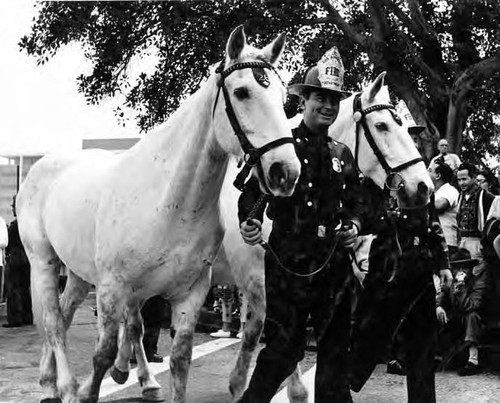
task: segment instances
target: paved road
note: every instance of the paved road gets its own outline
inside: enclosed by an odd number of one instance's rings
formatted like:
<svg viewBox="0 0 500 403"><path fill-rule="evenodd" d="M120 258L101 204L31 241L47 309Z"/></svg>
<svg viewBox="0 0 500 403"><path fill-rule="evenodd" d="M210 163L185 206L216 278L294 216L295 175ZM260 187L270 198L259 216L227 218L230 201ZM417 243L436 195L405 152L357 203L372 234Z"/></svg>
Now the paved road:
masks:
<svg viewBox="0 0 500 403"><path fill-rule="evenodd" d="M38 364L41 340L34 326L9 329L0 328L0 403L31 403L38 402L44 397L42 389L38 384ZM187 401L191 403L229 403L228 378L240 343L235 339L214 341L206 333L196 333L194 358L189 377ZM437 392L438 402L449 403L500 403L500 379L497 374L487 373L462 379L452 372L437 373ZM96 337L96 320L91 311L92 302L89 298L76 313L74 323L69 333L69 357L71 365L78 380L83 381L89 370ZM361 392L353 395L354 403L402 403L406 402L405 378L384 373L385 367L381 365ZM130 377L130 385L122 387L106 380L101 391L101 402L128 403L141 401L141 392L134 376ZM312 389L315 354L307 351L303 366L306 381ZM155 364L153 369L159 372L156 378L168 393L168 365ZM161 354L167 357L169 352L170 340L167 330L162 330L159 349ZM273 403L287 402L283 392L274 398ZM5 323L5 318L2 314L5 308L0 306L0 323Z"/></svg>

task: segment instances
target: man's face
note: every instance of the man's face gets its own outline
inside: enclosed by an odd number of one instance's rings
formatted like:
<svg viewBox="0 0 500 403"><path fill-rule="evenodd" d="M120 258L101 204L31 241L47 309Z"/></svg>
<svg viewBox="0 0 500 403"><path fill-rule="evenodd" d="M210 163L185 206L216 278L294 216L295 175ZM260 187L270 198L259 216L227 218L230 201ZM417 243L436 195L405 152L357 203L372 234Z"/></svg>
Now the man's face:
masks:
<svg viewBox="0 0 500 403"><path fill-rule="evenodd" d="M446 140L440 140L438 143L438 148L441 155L446 155L448 152L448 144Z"/></svg>
<svg viewBox="0 0 500 403"><path fill-rule="evenodd" d="M467 193L474 189L476 185L475 177L471 177L468 170L459 170L457 173L457 180L461 190Z"/></svg>
<svg viewBox="0 0 500 403"><path fill-rule="evenodd" d="M312 91L308 98L303 97L301 102L304 110L303 117L305 123L308 128L315 132L325 131L335 120L338 114L340 97L338 95L325 91Z"/></svg>
<svg viewBox="0 0 500 403"><path fill-rule="evenodd" d="M433 163L431 163L428 168L428 173L435 185L438 180L439 176L436 172L436 169L437 165Z"/></svg>

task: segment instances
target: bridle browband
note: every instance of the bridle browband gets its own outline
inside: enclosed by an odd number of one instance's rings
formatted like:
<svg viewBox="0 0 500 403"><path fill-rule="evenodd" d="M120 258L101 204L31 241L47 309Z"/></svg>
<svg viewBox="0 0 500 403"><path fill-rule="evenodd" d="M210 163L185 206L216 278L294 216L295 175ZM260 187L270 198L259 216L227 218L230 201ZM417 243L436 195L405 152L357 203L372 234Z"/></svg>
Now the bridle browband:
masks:
<svg viewBox="0 0 500 403"><path fill-rule="evenodd" d="M285 144L293 143L293 137L283 137L272 141L259 148L255 148L250 142L247 136L241 127L235 114L225 82L226 78L235 71L244 69L251 68L255 79L262 86L267 88L270 84L268 77L264 70L266 68L272 70L278 77L284 86L284 83L273 65L265 61L254 61L237 63L224 70L224 61L221 61L215 72L221 75L217 83L219 88L213 108L214 115L221 88L223 94L226 106L226 113L234 132L239 141L244 154L244 162L245 164L233 183L235 187L242 191L246 180L252 168L256 166L262 175L262 168L260 162L262 155L274 148L280 147ZM263 183L266 188L268 187Z"/></svg>
<svg viewBox="0 0 500 403"><path fill-rule="evenodd" d="M403 170L411 166L424 161L423 157L418 157L403 163L395 167L391 167L386 160L376 143L365 119L366 115L372 112L386 109L390 111L395 121L400 125L403 125L401 120L395 111L395 107L391 104L380 104L371 106L363 110L361 103L361 93L357 93L354 98L353 103L353 119L356 123L356 129L355 158L356 164L358 164L359 146L359 126L361 125L364 131L365 137L381 165L386 173L385 186L390 190L398 190L396 189L391 189L390 180L396 175L400 176L402 180L398 188L404 187L404 181L399 173Z"/></svg>

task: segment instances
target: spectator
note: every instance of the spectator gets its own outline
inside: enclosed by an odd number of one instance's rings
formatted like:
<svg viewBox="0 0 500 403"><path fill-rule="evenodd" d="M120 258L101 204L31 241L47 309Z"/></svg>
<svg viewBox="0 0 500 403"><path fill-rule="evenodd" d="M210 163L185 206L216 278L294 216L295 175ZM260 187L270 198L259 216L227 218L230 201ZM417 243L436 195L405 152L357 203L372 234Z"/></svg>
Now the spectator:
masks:
<svg viewBox="0 0 500 403"><path fill-rule="evenodd" d="M5 249L8 244L8 229L4 219L0 216L0 279L1 277L0 284L0 302L4 302L5 276Z"/></svg>
<svg viewBox="0 0 500 403"><path fill-rule="evenodd" d="M165 299L161 296L157 295L150 298L145 302L141 310L141 315L143 319L144 330L143 343L147 361L152 362L159 363L163 362L163 357L158 354L158 343L161 330L161 325L164 318L165 317L166 303ZM137 362L134 356L130 361L135 365Z"/></svg>
<svg viewBox="0 0 500 403"><path fill-rule="evenodd" d="M431 160L430 164L435 163L439 159L443 161L452 168L453 172L456 173L458 168L461 163L460 158L455 154L448 152L448 143L446 139L440 139L438 142L438 148L439 154L433 158Z"/></svg>
<svg viewBox="0 0 500 403"><path fill-rule="evenodd" d="M481 171L477 173L476 180L479 186L483 189L488 191L496 196L500 194L500 188L497 181L496 177L494 176L492 172L485 170L486 171Z"/></svg>
<svg viewBox="0 0 500 403"><path fill-rule="evenodd" d="M8 228L8 244L5 251L6 255L6 271L5 275L7 308L7 324L3 324L3 327L17 327L33 324L33 319L30 288L30 263L26 255L25 250L20 238L15 206L15 196L12 205L13 214L15 218L10 224Z"/></svg>
<svg viewBox="0 0 500 403"><path fill-rule="evenodd" d="M211 337L218 338L227 338L231 337L231 327L232 321L235 316L239 315L240 319L240 328L236 336L237 338L241 338L246 321L248 309L248 301L246 297L243 293L238 291L236 286L226 286L218 285L215 289L215 302L221 306L222 316L222 328L217 331L210 334ZM239 307L235 306L239 304L241 305Z"/></svg>
<svg viewBox="0 0 500 403"><path fill-rule="evenodd" d="M496 256L490 256L494 258L493 262L497 263L500 258L500 197L495 197L489 212L485 226L484 230L483 239L483 247L485 243L486 243L490 249Z"/></svg>
<svg viewBox="0 0 500 403"><path fill-rule="evenodd" d="M463 163L458 167L457 178L461 191L458 203L457 217L458 235L458 247L463 248L469 251L473 259L483 260L481 244L481 238L484 225L494 198L492 194L478 186L476 180L477 172L475 166L469 163Z"/></svg>
<svg viewBox="0 0 500 403"><path fill-rule="evenodd" d="M428 168L429 174L435 186L434 204L440 221L448 248L449 256L453 255L457 250L457 210L459 194L458 190L451 184L454 175L451 167L437 159L436 163L431 163Z"/></svg>
<svg viewBox="0 0 500 403"><path fill-rule="evenodd" d="M459 249L452 258L453 282L451 288L442 291L438 300L438 320L442 327L440 334L441 344L445 350L458 351L462 348L449 349L456 343L452 342L458 337L460 343L468 347L468 359L464 366L460 367L457 372L461 376L467 376L477 374L482 371L479 361L479 355L478 346L484 322L484 316L490 285L489 273L486 264L475 259L471 259L471 254L465 249Z"/></svg>

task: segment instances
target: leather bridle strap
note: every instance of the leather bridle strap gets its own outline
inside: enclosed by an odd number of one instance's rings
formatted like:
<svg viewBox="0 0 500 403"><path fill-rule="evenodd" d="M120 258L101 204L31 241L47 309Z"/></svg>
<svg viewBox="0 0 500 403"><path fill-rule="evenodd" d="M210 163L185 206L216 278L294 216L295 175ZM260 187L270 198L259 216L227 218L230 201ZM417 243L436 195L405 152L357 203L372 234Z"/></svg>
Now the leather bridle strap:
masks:
<svg viewBox="0 0 500 403"><path fill-rule="evenodd" d="M398 124L402 124L398 116L394 114L395 107L390 104L380 104L371 106L364 110L361 108L361 92L355 95L353 103L353 109L354 111L353 118L356 122L356 134L355 157L356 163L358 162L359 146L359 125L363 126L365 137L373 151L387 175L388 176L401 171L417 163L424 161L423 157L418 157L403 163L395 167L391 167L386 160L376 143L364 117L370 113L375 111L387 109L390 110L394 118Z"/></svg>
<svg viewBox="0 0 500 403"><path fill-rule="evenodd" d="M235 134L237 137L244 153L244 160L245 164L240 172L235 179L234 184L239 190L243 190L244 184L251 170L255 166L260 167L260 160L263 154L282 145L294 142L292 137L284 137L272 141L259 148L255 148L250 142L247 136L241 127L235 114L227 88L225 85L225 78L235 71L248 68L257 69L262 69L267 68L273 71L279 78L283 85L283 82L275 68L271 64L264 61L255 61L251 62L246 62L238 63L224 70L224 62L221 62L215 72L221 74L218 83L219 90L216 97L213 109L213 115L218 101L221 88L223 94L226 106L226 114ZM266 76L260 80L256 79L260 85L266 86ZM257 77L255 70L254 71L254 77ZM260 74L259 78L263 77Z"/></svg>

